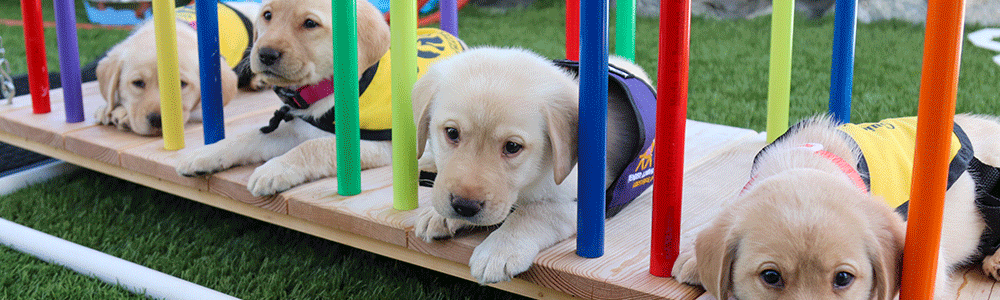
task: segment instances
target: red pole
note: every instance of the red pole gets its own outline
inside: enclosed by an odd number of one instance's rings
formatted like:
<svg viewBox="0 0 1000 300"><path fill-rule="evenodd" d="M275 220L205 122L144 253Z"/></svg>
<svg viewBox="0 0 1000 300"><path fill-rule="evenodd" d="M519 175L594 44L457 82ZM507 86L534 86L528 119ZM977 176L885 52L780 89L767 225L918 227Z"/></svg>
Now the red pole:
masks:
<svg viewBox="0 0 1000 300"><path fill-rule="evenodd" d="M579 29L580 21L579 17L580 13L580 0L566 0L566 28L565 32L566 36L566 40L565 44L566 48L566 58L570 60L579 61L579 50L580 36Z"/></svg>
<svg viewBox="0 0 1000 300"><path fill-rule="evenodd" d="M950 157L950 144L956 102L963 34L964 1L929 0L928 9L921 80L920 84L916 144L906 240L903 254L901 300L928 299L933 297L943 215L943 211Z"/></svg>
<svg viewBox="0 0 1000 300"><path fill-rule="evenodd" d="M30 93L32 97L33 112L37 114L46 113L51 112L49 96L49 85L45 46L45 40L42 22L42 13L40 0L21 0L21 6L24 23L24 30Z"/></svg>
<svg viewBox="0 0 1000 300"><path fill-rule="evenodd" d="M653 198L650 273L655 276L664 277L671 276L671 268L679 253L679 243L683 181L685 132L688 86L688 73L690 30L690 2L686 0L661 1L660 10L660 23L657 104L657 118L656 143L654 151L655 170Z"/></svg>

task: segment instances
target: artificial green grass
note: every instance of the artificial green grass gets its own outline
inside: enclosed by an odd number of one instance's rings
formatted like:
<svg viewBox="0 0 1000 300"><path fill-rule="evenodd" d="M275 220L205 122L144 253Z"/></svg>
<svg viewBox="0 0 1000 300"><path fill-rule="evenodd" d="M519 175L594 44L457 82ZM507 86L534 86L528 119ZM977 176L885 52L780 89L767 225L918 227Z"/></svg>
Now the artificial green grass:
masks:
<svg viewBox="0 0 1000 300"><path fill-rule="evenodd" d="M90 171L80 171L0 197L0 217L165 273L244 299L510 299L516 295L417 267L204 205ZM0 299L130 299L138 297L123 290L0 246Z"/></svg>
<svg viewBox="0 0 1000 300"><path fill-rule="evenodd" d="M127 29L78 29L78 40L81 66L93 61L115 44L125 38L131 31ZM24 58L26 54L23 27L17 26L0 26L0 36L3 40L3 45L6 49L6 57L11 65L12 74L22 74L27 72L26 62ZM60 68L59 62L55 28L44 28L46 40L47 65L49 72L58 72ZM0 19L21 19L20 0L0 0ZM42 0L43 20L48 21L54 21L53 0ZM76 0L77 23L87 23L87 19L82 0Z"/></svg>
<svg viewBox="0 0 1000 300"><path fill-rule="evenodd" d="M64 178L0 199L0 217L12 218L24 224L239 297L254 298L449 298L512 297L499 291L320 240L85 171L76 176L97 178ZM723 21L696 17L692 19L689 119L763 130L765 121L770 17ZM858 25L853 121L862 122L915 114L922 55L923 26L894 21ZM527 47L551 58L563 57L563 7L560 1L540 0L528 9L495 15L468 6L460 11L460 37L472 46L486 45ZM833 18L829 17L814 21L797 18L795 25L791 121L826 111ZM4 249L0 255L0 298L86 298L76 296L95 292L100 300L132 296L125 292L55 267ZM1000 68L989 59L996 54L965 42L957 112L998 114ZM639 19L637 25L637 62L655 78L657 19ZM80 30L82 52L99 54L126 35L126 30ZM23 62L18 65L21 27L0 27L15 73L25 73ZM19 18L18 1L0 0L2 18ZM48 42L50 70L57 70L54 36ZM84 44L85 34L96 39L93 44ZM30 294L4 294L22 290L35 291ZM39 277L26 277L25 272L43 274ZM965 32L980 29L970 25ZM52 7L50 0L42 6Z"/></svg>

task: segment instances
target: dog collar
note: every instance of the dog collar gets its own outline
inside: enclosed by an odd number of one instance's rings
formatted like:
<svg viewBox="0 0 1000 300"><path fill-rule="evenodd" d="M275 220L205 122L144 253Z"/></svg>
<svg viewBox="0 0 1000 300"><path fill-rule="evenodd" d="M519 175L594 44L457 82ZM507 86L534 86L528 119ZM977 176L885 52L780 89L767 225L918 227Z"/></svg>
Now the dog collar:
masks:
<svg viewBox="0 0 1000 300"><path fill-rule="evenodd" d="M334 93L334 78L331 77L312 85L307 85L299 87L274 87L274 91L285 104L293 108L300 109L306 109L312 104ZM359 80L359 95L363 94L375 76L379 63L377 62L364 71Z"/></svg>
<svg viewBox="0 0 1000 300"><path fill-rule="evenodd" d="M823 150L824 148L823 144L813 143L806 143L798 146L794 149L803 149L814 153L833 162L862 192L867 193L869 192L868 187L864 180L861 177L857 170L848 163L842 158L830 152ZM740 195L747 191L754 182L757 176L753 176L745 185L740 192Z"/></svg>

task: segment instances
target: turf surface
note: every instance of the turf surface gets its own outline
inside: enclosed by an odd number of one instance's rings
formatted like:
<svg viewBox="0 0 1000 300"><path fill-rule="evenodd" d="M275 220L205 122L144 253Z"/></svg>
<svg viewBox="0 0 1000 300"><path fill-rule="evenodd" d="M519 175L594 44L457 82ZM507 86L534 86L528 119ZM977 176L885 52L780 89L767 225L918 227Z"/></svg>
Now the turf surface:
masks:
<svg viewBox="0 0 1000 300"><path fill-rule="evenodd" d="M82 172L0 198L0 216L43 231L239 297L255 299L356 298L507 298L513 295L387 259L249 219L90 172ZM697 18L692 20L689 119L763 130L765 121L770 17L749 20L725 21ZM891 21L859 25L854 96L853 121L862 122L915 114L922 52L923 26ZM518 46L532 49L554 59L563 55L563 4L554 0L540 0L527 10L495 15L467 6L460 13L460 36L470 45ZM0 247L0 298L111 299L135 297L125 291ZM791 120L826 111L833 17L815 21L798 19L795 24ZM1000 113L1000 68L989 59L997 54L965 43L961 77L959 81L958 112ZM657 19L638 19L637 29L637 60L650 74L655 74ZM80 30L82 64L97 56L129 33L121 30ZM14 73L24 73L21 27L0 26ZM18 0L0 0L0 19L19 19ZM50 70L59 69L53 29L47 28ZM42 2L51 21L51 0ZM966 32L980 29L971 25Z"/></svg>

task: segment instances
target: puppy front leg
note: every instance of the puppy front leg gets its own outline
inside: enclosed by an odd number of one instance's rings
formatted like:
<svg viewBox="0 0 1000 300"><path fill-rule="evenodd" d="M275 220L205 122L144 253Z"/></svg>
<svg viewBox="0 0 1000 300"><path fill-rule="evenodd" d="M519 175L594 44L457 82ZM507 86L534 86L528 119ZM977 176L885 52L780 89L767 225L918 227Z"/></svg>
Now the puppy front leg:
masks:
<svg viewBox="0 0 1000 300"><path fill-rule="evenodd" d="M284 191L294 186L317 179L334 176L337 174L337 150L335 137L326 137L306 141L285 153L268 161L254 170L249 178L248 189L255 196L269 195ZM360 146L360 169L368 169L391 164L391 143L387 141L361 141Z"/></svg>
<svg viewBox="0 0 1000 300"><path fill-rule="evenodd" d="M264 161L282 154L293 148L303 140L316 136L319 130L304 122L297 120L293 120L281 125L273 132L265 134L256 129L225 139L213 144L204 146L180 157L176 170L180 175L190 177L204 175L224 170L234 166Z"/></svg>
<svg viewBox="0 0 1000 300"><path fill-rule="evenodd" d="M482 284L486 284L509 280L514 276L529 269L539 251L567 238L576 232L576 202L536 203L520 206L506 218L502 226L489 235L480 245L475 248L469 262L472 276Z"/></svg>

